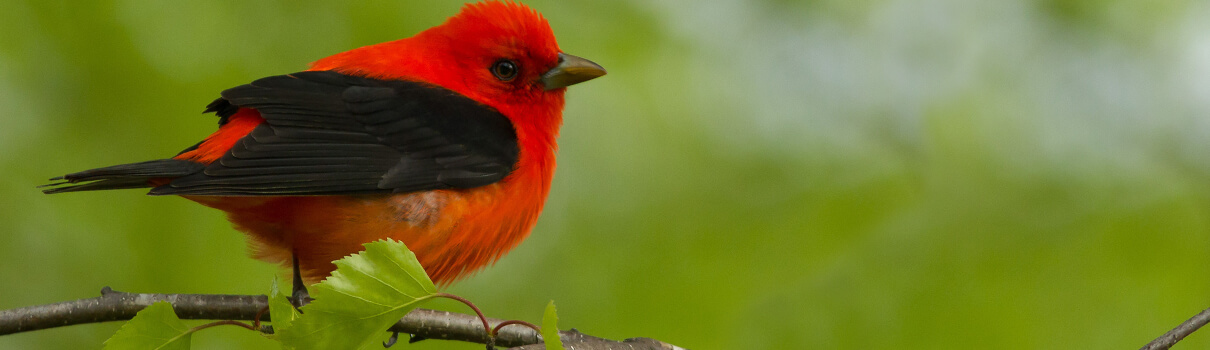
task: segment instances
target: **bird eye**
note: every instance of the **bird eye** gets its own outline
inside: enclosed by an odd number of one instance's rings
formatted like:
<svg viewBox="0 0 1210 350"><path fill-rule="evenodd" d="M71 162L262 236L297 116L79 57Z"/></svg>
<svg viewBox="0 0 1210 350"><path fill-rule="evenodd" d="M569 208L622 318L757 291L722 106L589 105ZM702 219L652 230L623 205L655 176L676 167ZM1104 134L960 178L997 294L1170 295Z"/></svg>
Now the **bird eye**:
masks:
<svg viewBox="0 0 1210 350"><path fill-rule="evenodd" d="M510 81L518 74L518 67L513 61L507 60L499 60L492 66L491 71L500 81Z"/></svg>

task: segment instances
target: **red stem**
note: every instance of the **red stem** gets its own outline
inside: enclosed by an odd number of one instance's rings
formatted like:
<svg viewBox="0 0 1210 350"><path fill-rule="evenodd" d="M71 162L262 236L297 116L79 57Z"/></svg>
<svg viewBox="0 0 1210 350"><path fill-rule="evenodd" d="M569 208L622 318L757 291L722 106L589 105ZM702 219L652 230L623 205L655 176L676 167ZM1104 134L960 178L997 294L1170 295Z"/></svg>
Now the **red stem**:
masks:
<svg viewBox="0 0 1210 350"><path fill-rule="evenodd" d="M500 323L492 330L492 335L498 334L499 330L505 326L510 325L522 325L534 330L535 332L542 333L539 327L531 323L525 321L519 320L508 320Z"/></svg>
<svg viewBox="0 0 1210 350"><path fill-rule="evenodd" d="M257 311L255 316L253 321L252 327L254 327L254 330L259 329L261 324L261 319L265 312L269 311L269 307L267 306Z"/></svg>
<svg viewBox="0 0 1210 350"><path fill-rule="evenodd" d="M468 300L464 298L452 294L444 293L438 293L434 296L441 297L451 299L461 302L467 305L474 310L482 322L486 333L488 334L489 338L494 338L495 334L493 330L489 325L487 319L478 307Z"/></svg>
<svg viewBox="0 0 1210 350"><path fill-rule="evenodd" d="M249 324L237 321L231 320L225 320L221 321L218 321L197 326L187 331L187 333L191 333L199 331L208 328L216 326L225 325L233 325L238 326L254 331L258 331L258 329Z"/></svg>

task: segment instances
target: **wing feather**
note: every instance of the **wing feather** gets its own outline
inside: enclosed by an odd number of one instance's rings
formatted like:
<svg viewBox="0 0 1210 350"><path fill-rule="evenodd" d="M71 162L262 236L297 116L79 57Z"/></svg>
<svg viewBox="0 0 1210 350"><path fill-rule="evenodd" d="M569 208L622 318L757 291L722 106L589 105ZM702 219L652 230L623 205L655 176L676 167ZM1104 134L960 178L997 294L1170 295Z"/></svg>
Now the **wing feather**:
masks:
<svg viewBox="0 0 1210 350"><path fill-rule="evenodd" d="M236 196L280 195L318 195L407 192L448 188L471 188L500 181L512 171L519 156L515 131L507 118L495 110L449 90L417 82L382 80L329 72L303 72L265 78L222 92L222 100L237 107L256 109L266 121L240 140L222 157L199 172L178 178L152 190L152 194Z"/></svg>

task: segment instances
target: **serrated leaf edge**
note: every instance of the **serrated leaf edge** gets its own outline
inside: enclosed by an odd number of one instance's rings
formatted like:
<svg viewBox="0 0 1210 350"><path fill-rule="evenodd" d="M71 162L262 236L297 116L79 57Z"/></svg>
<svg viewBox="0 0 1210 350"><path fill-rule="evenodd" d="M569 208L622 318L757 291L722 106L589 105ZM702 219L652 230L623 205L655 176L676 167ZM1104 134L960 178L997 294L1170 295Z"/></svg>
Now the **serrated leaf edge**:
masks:
<svg viewBox="0 0 1210 350"><path fill-rule="evenodd" d="M370 246L379 246L383 251L394 252L402 250L398 255L415 259L415 254L401 242L389 238L363 244L366 249L360 252L352 254L334 262L338 268L333 274L316 285L316 299L309 306L321 303L322 294L330 293L336 293L372 304L390 308L382 312L353 319L353 322L366 320L408 308L413 308L419 303L436 297L437 292L434 284L423 269L423 266L419 266L423 276L423 281L412 273L406 273L412 283L431 294L420 297L416 297L403 292L382 280L345 261L350 258L368 260L369 254L381 255L401 270L408 271L407 265L392 257L396 255L378 251L370 252ZM334 278L344 274L338 269L343 266L366 276L396 291L398 294L413 300L409 302L393 307L368 300L328 286L318 287L327 283ZM307 337L336 326L351 322L329 324L306 332L293 332L292 337ZM319 310L307 310L308 307L303 307L303 314L291 323L292 329L296 322L305 319L306 312L333 314Z"/></svg>
<svg viewBox="0 0 1210 350"><path fill-rule="evenodd" d="M152 349L154 350L159 350L176 341L195 332L195 328L189 328L184 331L171 338ZM170 302L166 301L157 301L139 311L140 313L154 306L162 303L167 305L174 320L180 321L180 317L175 314L175 310ZM113 338L115 336L119 334L135 320L139 315L136 312L136 316L122 325L117 332L103 343L104 345L108 345ZM176 329L177 327L161 319L155 319L153 320L148 320L145 322L153 322L165 325L172 329ZM135 333L134 336L156 339L161 339L139 333Z"/></svg>

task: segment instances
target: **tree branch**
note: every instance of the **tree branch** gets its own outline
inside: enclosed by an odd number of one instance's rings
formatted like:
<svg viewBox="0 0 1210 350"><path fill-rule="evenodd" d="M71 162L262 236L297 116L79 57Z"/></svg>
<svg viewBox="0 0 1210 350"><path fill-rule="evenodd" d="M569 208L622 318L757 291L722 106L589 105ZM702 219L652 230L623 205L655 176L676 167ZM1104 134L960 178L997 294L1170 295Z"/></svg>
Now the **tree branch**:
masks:
<svg viewBox="0 0 1210 350"><path fill-rule="evenodd" d="M1141 348L1141 350L1164 350L1169 348L1187 336L1200 328L1210 322L1210 309L1206 309L1189 319L1179 325Z"/></svg>
<svg viewBox="0 0 1210 350"><path fill-rule="evenodd" d="M267 297L263 295L163 294L144 294L119 292L106 287L101 290L100 297L0 311L0 335L11 334L79 324L129 320L139 311L155 302L164 301L171 303L177 316L183 319L204 320L253 320L261 309L267 307ZM485 344L489 341L479 318L463 314L423 309L417 309L408 314L388 330L430 339L454 340ZM651 339L639 338L616 341L586 335L574 330L560 332L560 337L568 349L588 350L607 349L640 349L684 350L678 347ZM541 339L536 331L526 327L513 326L499 329L494 345L524 349L541 349ZM488 323L494 326L505 321L488 317ZM269 314L261 315L261 321L269 321Z"/></svg>

